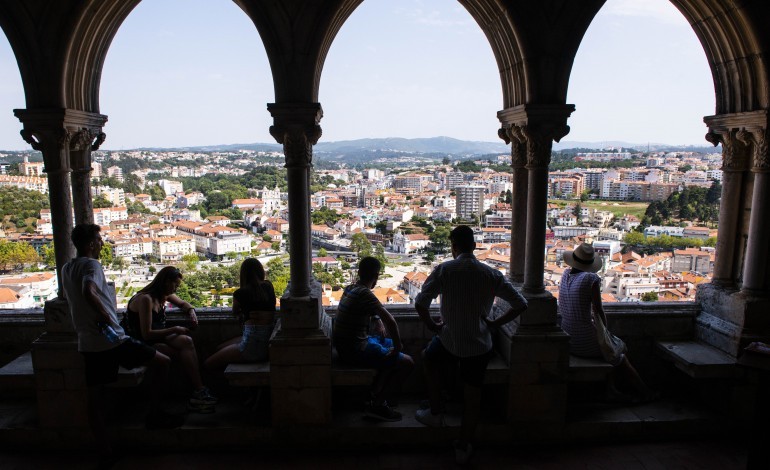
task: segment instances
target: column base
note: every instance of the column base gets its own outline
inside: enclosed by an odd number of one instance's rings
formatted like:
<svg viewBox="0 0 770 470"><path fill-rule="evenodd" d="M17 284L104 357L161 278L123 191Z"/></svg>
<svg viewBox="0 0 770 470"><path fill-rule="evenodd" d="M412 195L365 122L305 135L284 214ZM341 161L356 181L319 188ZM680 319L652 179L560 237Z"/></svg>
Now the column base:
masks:
<svg viewBox="0 0 770 470"><path fill-rule="evenodd" d="M703 284L698 287L696 301L701 307L701 311L696 320L696 338L728 353L734 356L738 355L741 349L753 341L770 342L770 318L767 314L770 310L770 298L762 296L757 296L747 291L737 291L733 288L728 288L715 284Z"/></svg>
<svg viewBox="0 0 770 470"><path fill-rule="evenodd" d="M511 339L511 351L510 360L511 378L508 397L507 418L509 423L535 422L546 423L564 423L566 418L567 390L567 374L569 366L569 335L558 329L547 333L519 330Z"/></svg>
<svg viewBox="0 0 770 470"><path fill-rule="evenodd" d="M528 302L528 309L520 316L520 331L524 330L551 331L561 331L557 326L557 300L552 294L546 291L539 293L529 293L525 291L523 295Z"/></svg>

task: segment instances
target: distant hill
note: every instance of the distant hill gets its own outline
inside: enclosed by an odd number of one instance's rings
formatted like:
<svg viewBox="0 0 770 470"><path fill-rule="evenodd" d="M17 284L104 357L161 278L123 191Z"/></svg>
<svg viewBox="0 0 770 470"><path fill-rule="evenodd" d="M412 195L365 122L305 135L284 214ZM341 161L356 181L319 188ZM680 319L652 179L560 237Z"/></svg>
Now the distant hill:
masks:
<svg viewBox="0 0 770 470"><path fill-rule="evenodd" d="M434 159L449 156L456 160L483 155L506 154L510 152L510 147L501 142L466 141L443 136L427 138L370 138L332 142L322 141L315 145L314 152L325 159L341 161L358 161L379 158L401 157L406 154ZM599 149L611 147L633 148L642 151L676 151L721 152L720 147L714 148L706 145L700 146L680 146L657 143L634 143L619 141L587 142L572 141L564 141L554 144L553 149L557 151L574 148ZM142 148L134 150L157 151L181 151L206 152L248 150L270 152L283 150L281 145L270 143L250 143L248 144L231 144L169 148Z"/></svg>

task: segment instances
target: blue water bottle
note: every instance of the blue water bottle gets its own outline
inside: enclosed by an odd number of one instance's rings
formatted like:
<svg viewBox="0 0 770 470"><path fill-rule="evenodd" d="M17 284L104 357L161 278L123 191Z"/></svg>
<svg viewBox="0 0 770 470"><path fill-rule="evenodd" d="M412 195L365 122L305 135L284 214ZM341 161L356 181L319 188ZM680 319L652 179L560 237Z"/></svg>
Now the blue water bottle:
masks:
<svg viewBox="0 0 770 470"><path fill-rule="evenodd" d="M105 322L98 322L97 324L102 334L107 338L109 342L114 343L118 342L121 338L119 336L109 323Z"/></svg>

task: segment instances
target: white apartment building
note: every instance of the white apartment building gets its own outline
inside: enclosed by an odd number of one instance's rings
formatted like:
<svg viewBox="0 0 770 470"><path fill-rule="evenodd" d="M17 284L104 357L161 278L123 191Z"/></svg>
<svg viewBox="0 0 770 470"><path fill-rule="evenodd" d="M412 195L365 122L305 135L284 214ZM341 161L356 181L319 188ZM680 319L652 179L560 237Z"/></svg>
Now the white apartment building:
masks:
<svg viewBox="0 0 770 470"><path fill-rule="evenodd" d="M32 176L16 176L0 175L0 187L13 187L35 191L47 194L48 190L47 178L44 178Z"/></svg>
<svg viewBox="0 0 770 470"><path fill-rule="evenodd" d="M91 190L93 197L102 196L113 204L113 207L126 206L125 194L124 190L119 188L114 188L107 186L92 186Z"/></svg>
<svg viewBox="0 0 770 470"><path fill-rule="evenodd" d="M465 180L465 176L463 172L457 171L447 172L444 179L444 189L449 190L455 189L458 186L464 184Z"/></svg>
<svg viewBox="0 0 770 470"><path fill-rule="evenodd" d="M195 244L192 238L184 236L178 236L174 237L160 237L152 239L152 253L163 263L180 261L184 255L192 254L196 253Z"/></svg>
<svg viewBox="0 0 770 470"><path fill-rule="evenodd" d="M216 236L207 239L208 244L207 251L208 255L214 257L222 257L229 253L249 253L251 250L251 245L252 237L243 232L220 232Z"/></svg>
<svg viewBox="0 0 770 470"><path fill-rule="evenodd" d="M107 176L111 178L114 178L121 182L125 181L124 180L123 170L120 167L116 166L112 166L107 169Z"/></svg>
<svg viewBox="0 0 770 470"><path fill-rule="evenodd" d="M97 208L93 209L94 224L102 226L108 225L113 221L120 220L124 220L128 218L128 213L126 207L114 207L110 208Z"/></svg>
<svg viewBox="0 0 770 470"><path fill-rule="evenodd" d="M157 184L162 188L166 195L171 195L179 193L183 193L183 183L176 181L165 179L160 179Z"/></svg>
<svg viewBox="0 0 770 470"><path fill-rule="evenodd" d="M132 237L130 238L123 238L110 240L110 244L114 259L119 257L129 259L154 254L153 245L153 239L150 237Z"/></svg>
<svg viewBox="0 0 770 470"><path fill-rule="evenodd" d="M465 220L469 220L475 217L481 220L484 210L484 196L485 190L484 186L478 185L460 185L455 188L456 196L456 210L458 218Z"/></svg>
<svg viewBox="0 0 770 470"><path fill-rule="evenodd" d="M392 246L392 251L398 253L409 254L424 249L430 245L430 240L428 236L423 234L403 234L397 230L393 237Z"/></svg>

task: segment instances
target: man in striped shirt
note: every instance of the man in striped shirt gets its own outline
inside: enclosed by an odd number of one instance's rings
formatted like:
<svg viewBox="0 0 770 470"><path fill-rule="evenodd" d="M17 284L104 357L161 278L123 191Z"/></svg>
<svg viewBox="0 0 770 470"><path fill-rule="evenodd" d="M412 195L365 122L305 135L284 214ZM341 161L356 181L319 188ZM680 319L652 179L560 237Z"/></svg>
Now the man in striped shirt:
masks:
<svg viewBox="0 0 770 470"><path fill-rule="evenodd" d="M476 245L472 229L467 226L457 226L450 234L451 248L454 259L440 264L428 277L415 301L415 307L422 321L436 334L423 353L423 362L427 379L430 402L430 409L421 409L416 412L416 419L422 423L431 426L444 426L440 371L443 364L448 363L459 367L464 389L465 406L459 440L454 443L458 463L466 463L472 450L471 445L479 419L482 383L487 365L494 352L490 328L499 326L513 320L527 308L527 302L501 272L478 261L473 254ZM511 307L505 314L493 320L488 318L495 298L499 297L509 303ZM440 304L441 318L437 323L430 317L429 308L431 303L438 295L442 295Z"/></svg>

